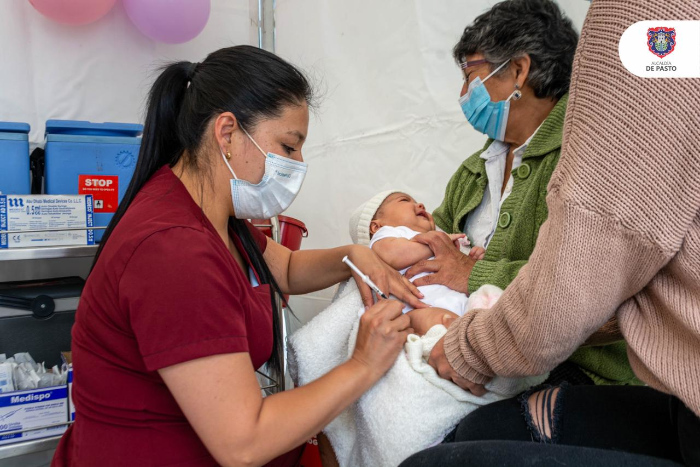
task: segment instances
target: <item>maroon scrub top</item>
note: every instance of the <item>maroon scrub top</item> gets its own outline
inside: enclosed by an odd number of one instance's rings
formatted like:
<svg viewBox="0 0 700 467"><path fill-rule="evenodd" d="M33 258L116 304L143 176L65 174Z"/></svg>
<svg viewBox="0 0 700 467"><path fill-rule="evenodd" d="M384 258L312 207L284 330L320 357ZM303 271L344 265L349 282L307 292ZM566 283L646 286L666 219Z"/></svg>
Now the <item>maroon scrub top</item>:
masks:
<svg viewBox="0 0 700 467"><path fill-rule="evenodd" d="M248 352L256 369L270 357L273 341L270 291L268 285L253 287L209 221L170 168L164 166L151 178L138 194L107 242L84 288L72 333L72 351L74 371L73 400L76 407L76 421L63 436L54 457L53 466L153 465L208 466L217 464L188 422L157 370L191 360L217 354ZM261 250L265 249L266 237L249 224L249 228ZM238 238L231 233L237 248L247 260Z"/></svg>

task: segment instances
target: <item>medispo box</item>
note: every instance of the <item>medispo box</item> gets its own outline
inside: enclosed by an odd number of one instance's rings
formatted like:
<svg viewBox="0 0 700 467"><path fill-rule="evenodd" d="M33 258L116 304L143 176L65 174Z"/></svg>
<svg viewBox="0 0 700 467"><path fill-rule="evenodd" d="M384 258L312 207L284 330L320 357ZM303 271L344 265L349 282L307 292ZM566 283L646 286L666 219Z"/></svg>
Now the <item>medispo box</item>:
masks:
<svg viewBox="0 0 700 467"><path fill-rule="evenodd" d="M114 123L93 123L85 121L55 120L47 120L46 125L45 166L45 184L44 193L49 194L88 194L94 197L95 226L107 226L125 193L133 174L139 153L143 126L138 124ZM97 230L94 237L98 243L101 239L103 230Z"/></svg>
<svg viewBox="0 0 700 467"><path fill-rule="evenodd" d="M32 390L11 392L0 394L0 445L46 437L60 435L67 429L68 415L68 389L66 385Z"/></svg>
<svg viewBox="0 0 700 467"><path fill-rule="evenodd" d="M91 245L95 243L95 232L89 228L94 226L93 211L93 200L91 195L58 196L54 195L0 195L0 232L6 232L0 234L0 248L71 245Z"/></svg>
<svg viewBox="0 0 700 467"><path fill-rule="evenodd" d="M30 130L30 125L26 123L10 122L0 122L0 194L30 194L30 178L29 149L28 134Z"/></svg>

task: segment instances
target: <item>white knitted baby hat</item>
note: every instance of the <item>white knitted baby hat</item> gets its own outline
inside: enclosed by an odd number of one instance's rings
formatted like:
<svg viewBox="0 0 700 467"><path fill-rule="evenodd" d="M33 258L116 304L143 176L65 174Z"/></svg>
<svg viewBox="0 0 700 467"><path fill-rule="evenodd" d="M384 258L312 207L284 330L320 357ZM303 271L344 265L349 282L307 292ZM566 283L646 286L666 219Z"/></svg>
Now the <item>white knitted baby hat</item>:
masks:
<svg viewBox="0 0 700 467"><path fill-rule="evenodd" d="M350 233L353 243L361 245L369 245L370 241L370 225L373 218L380 206L387 197L394 193L401 192L398 190L389 190L377 194L357 208L350 217L349 226Z"/></svg>

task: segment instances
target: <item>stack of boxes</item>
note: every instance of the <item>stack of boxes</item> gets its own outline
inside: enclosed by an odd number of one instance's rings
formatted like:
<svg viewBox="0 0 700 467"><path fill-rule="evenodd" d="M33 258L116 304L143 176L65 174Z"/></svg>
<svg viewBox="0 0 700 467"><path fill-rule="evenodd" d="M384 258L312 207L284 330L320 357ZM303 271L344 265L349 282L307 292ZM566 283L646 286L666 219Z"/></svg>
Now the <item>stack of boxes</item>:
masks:
<svg viewBox="0 0 700 467"><path fill-rule="evenodd" d="M35 165L44 168L43 186L35 185L36 194L31 192L30 161L28 135L30 127L27 123L0 122L0 249L68 245L87 245L99 242L131 180L140 149L142 125L117 123L93 123L84 121L50 120L46 124L44 163ZM72 382L72 368L69 364L68 385L34 390L0 393L0 445L60 434L75 417L70 397ZM4 350L0 339L0 354Z"/></svg>
<svg viewBox="0 0 700 467"><path fill-rule="evenodd" d="M30 194L30 175L28 133L30 128L26 123L0 122L0 163L4 169L0 171L0 248L18 248L31 246L88 245L99 242L129 184L138 158L142 125L118 123L93 123L85 121L47 120L46 127L44 178L43 194Z"/></svg>

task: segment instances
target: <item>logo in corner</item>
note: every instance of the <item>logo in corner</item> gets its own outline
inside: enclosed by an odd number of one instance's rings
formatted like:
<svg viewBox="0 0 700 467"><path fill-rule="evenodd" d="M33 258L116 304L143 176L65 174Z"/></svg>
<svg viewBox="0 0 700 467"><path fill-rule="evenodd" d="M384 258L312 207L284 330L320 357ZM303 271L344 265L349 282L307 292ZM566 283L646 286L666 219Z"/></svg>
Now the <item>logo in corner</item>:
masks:
<svg viewBox="0 0 700 467"><path fill-rule="evenodd" d="M125 168L130 168L136 165L136 158L132 152L128 150L121 150L116 156L115 161L118 166Z"/></svg>
<svg viewBox="0 0 700 467"><path fill-rule="evenodd" d="M647 34L647 43L650 51L661 59L674 51L676 43L676 33L675 28L657 27L655 28L649 28Z"/></svg>

